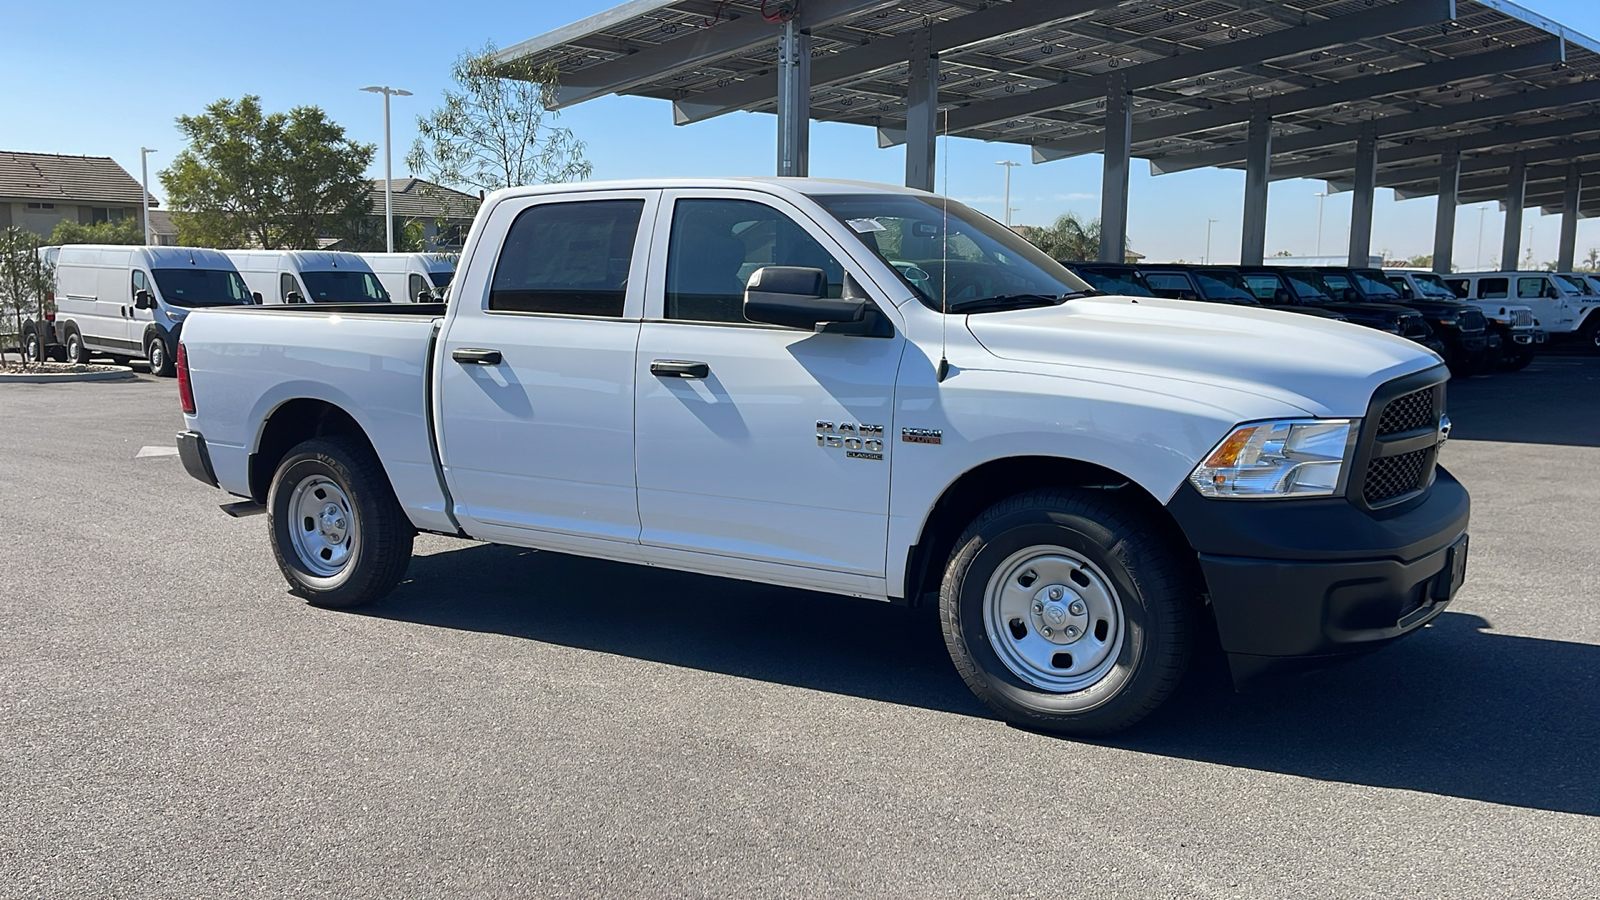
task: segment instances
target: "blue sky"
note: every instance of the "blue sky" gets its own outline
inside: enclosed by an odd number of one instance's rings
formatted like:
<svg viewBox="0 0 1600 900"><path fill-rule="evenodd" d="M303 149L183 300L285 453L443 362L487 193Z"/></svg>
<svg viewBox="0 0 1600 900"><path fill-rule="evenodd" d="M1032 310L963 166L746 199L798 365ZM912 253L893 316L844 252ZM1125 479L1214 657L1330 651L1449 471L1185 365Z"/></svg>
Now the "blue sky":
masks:
<svg viewBox="0 0 1600 900"><path fill-rule="evenodd" d="M140 146L152 146L152 190L161 195L154 175L183 145L172 120L220 98L256 93L271 111L302 104L321 106L355 138L381 144L372 175L382 175L382 99L358 91L365 84L390 84L416 93L394 101L395 172L406 175L402 159L414 136L414 118L437 104L456 54L490 39L507 46L610 7L618 0L429 3L399 0L377 5L284 1L268 4L82 0L69 4L7 4L8 90L0 94L0 149L112 156L137 178ZM772 173L775 121L770 115L735 114L687 127L673 127L667 102L612 96L569 109L560 120L586 141L598 178ZM1202 258L1209 220L1213 261L1237 261L1242 205L1242 172L1205 170L1152 178L1137 160L1131 189L1130 236L1134 248L1156 260ZM1098 155L1032 166L1025 148L959 139L949 141L949 193L1000 218L1003 171L995 162L1012 159L1014 222L1043 224L1067 209L1098 216L1101 165ZM878 148L871 128L818 123L812 133L812 174L899 183L903 176L903 150ZM1275 182L1269 212L1268 252L1313 253L1316 249L1319 181ZM1432 252L1433 200L1396 201L1388 190L1379 190L1373 247L1400 255ZM1503 218L1492 203L1459 210L1456 259L1466 269L1477 261L1481 222L1483 257L1498 256ZM1580 32L1600 38L1600 5L1593 0L1523 0L1523 4ZM1328 197L1323 214L1323 253L1343 253L1350 209L1348 194ZM1538 260L1554 259L1561 220L1526 212ZM1600 219L1580 223L1579 255L1600 244Z"/></svg>

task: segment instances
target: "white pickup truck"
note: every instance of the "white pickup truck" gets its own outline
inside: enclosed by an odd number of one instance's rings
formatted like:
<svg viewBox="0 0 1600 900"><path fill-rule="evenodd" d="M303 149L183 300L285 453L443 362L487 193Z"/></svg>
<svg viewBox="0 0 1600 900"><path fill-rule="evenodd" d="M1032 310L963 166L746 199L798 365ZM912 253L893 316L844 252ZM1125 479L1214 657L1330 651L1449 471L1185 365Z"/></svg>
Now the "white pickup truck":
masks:
<svg viewBox="0 0 1600 900"><path fill-rule="evenodd" d="M402 579L417 530L887 601L937 605L950 655L972 690L1010 723L1073 734L1110 733L1146 716L1174 689L1203 630L1215 628L1238 683L1377 647L1419 628L1442 611L1465 577L1469 496L1435 460L1447 433L1444 365L1416 343L1357 326L1269 310L1098 293L1001 225L953 201L902 188L815 179L724 179L559 185L501 191L487 198L467 240L449 304L252 307L194 312L184 329L177 364L187 428L177 443L191 475L265 508L277 560L293 591L319 605L348 606L380 599Z"/></svg>

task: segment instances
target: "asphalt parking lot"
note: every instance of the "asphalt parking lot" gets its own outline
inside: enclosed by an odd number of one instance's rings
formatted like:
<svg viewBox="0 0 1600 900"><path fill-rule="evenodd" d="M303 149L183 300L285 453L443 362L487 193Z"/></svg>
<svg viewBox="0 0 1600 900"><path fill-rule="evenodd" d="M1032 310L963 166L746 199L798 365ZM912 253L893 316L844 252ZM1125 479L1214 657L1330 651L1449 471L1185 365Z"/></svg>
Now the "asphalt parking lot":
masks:
<svg viewBox="0 0 1600 900"><path fill-rule="evenodd" d="M266 544L265 519L224 517L225 496L190 479L166 449L181 424L172 380L0 387L0 897L898 896L925 897L1596 897L1600 878L1600 357L1549 356L1522 373L1452 384L1453 436L1443 459L1474 493L1473 553L1467 586L1434 626L1383 653L1252 695L1234 695L1217 665L1200 666L1179 698L1133 733L1100 743L1049 738L1004 727L971 697L949 663L932 618L885 605L425 536L405 582L386 603L354 614L315 609L288 595Z"/></svg>

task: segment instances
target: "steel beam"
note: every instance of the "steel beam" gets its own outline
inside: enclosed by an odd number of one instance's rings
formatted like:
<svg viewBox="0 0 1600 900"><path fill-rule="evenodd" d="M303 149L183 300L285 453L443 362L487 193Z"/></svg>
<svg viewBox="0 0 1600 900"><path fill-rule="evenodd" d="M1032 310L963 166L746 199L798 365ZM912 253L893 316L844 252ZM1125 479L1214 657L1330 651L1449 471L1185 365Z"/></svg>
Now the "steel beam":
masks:
<svg viewBox="0 0 1600 900"><path fill-rule="evenodd" d="M1017 33L1060 23L1120 4L1124 0L1015 0L1001 6L984 9L946 21L936 21L929 25L931 52L945 56ZM915 35L898 35L817 59L813 67L813 86L818 88L855 79L904 64L912 55ZM754 77L674 102L674 122L681 125L706 120L726 113L756 107L773 99L766 81Z"/></svg>
<svg viewBox="0 0 1600 900"><path fill-rule="evenodd" d="M584 68L560 73L560 82L552 108L559 109L610 94L624 92L668 72L711 62L757 48L773 40L778 27L757 15L726 16L710 28L693 29L690 36L669 40L631 54ZM901 0L806 0L802 8L806 29L817 29L897 4ZM495 58L501 62L508 62L538 50L541 38L500 51Z"/></svg>
<svg viewBox="0 0 1600 900"><path fill-rule="evenodd" d="M1394 136L1416 131L1433 130L1480 120L1501 118L1541 109L1590 103L1600 99L1600 81L1586 81L1556 87L1515 93L1487 99L1458 103L1385 118L1381 120L1385 135ZM1283 136L1278 140L1278 153L1304 152L1357 141L1361 125L1352 124L1311 130ZM1163 174L1200 167L1236 164L1242 160L1243 145L1237 143L1214 149L1154 160L1151 165Z"/></svg>
<svg viewBox="0 0 1600 900"><path fill-rule="evenodd" d="M1273 117L1432 87L1486 75L1565 62L1564 41L1557 39L1406 68L1373 76L1342 81L1315 88L1280 94L1263 101ZM1237 104L1141 122L1133 131L1134 144L1204 132L1251 121L1253 107L1247 104ZM1088 136L1065 141L1035 143L1035 154L1042 162L1098 151L1098 142Z"/></svg>
<svg viewBox="0 0 1600 900"><path fill-rule="evenodd" d="M1505 199L1505 226L1500 266L1501 270L1516 270L1519 264L1521 247L1521 228L1524 205L1527 167L1525 158L1520 155L1512 162Z"/></svg>
<svg viewBox="0 0 1600 900"><path fill-rule="evenodd" d="M1102 262L1121 263L1125 261L1129 196L1132 106L1126 80L1113 76L1106 98L1101 225L1098 259Z"/></svg>
<svg viewBox="0 0 1600 900"><path fill-rule="evenodd" d="M1332 46L1351 43L1404 30L1454 20L1455 0L1401 0L1392 4L1206 48L1121 69L1116 73L1126 79L1130 91ZM1001 98L981 101L951 112L949 126L953 134L1094 100L1107 88L1105 77L1091 77Z"/></svg>
<svg viewBox="0 0 1600 900"><path fill-rule="evenodd" d="M1436 227L1433 258L1433 271L1440 274L1449 274L1452 270L1455 229L1457 214L1457 195L1461 172L1461 158L1459 149L1452 148L1443 155L1438 174L1439 187L1437 200Z"/></svg>
<svg viewBox="0 0 1600 900"><path fill-rule="evenodd" d="M1265 257L1270 168L1272 149L1272 116L1264 105L1252 117L1249 124L1249 150L1247 162L1241 254L1241 263L1245 265L1263 265Z"/></svg>
<svg viewBox="0 0 1600 900"><path fill-rule="evenodd" d="M1572 164L1567 167L1565 188L1562 206L1562 225L1559 245L1557 271L1566 272L1573 271L1576 251L1577 227L1581 202L1582 171L1577 164Z"/></svg>
<svg viewBox="0 0 1600 900"><path fill-rule="evenodd" d="M937 138L936 122L938 102L938 56L931 50L931 28L923 28L914 33L910 51L907 99L905 181L906 186L932 192L935 187L936 142Z"/></svg>
<svg viewBox="0 0 1600 900"><path fill-rule="evenodd" d="M1376 184L1378 131L1375 124L1369 122L1362 125L1363 130L1357 144L1357 159L1348 251L1349 265L1353 268L1366 268L1369 264Z"/></svg>
<svg viewBox="0 0 1600 900"><path fill-rule="evenodd" d="M1582 116L1523 126L1501 128L1467 134L1445 140L1417 141L1388 148L1384 154L1386 162L1401 162L1427 159L1440 156L1450 145L1458 146L1463 152L1499 147L1518 147L1532 141L1569 138L1575 142L1583 135L1600 131L1600 117ZM1273 180L1295 178L1325 179L1353 171L1354 155L1348 152L1301 162L1281 162L1273 168ZM1600 154L1600 148L1581 152L1583 147L1600 147L1600 140L1588 137L1570 144L1576 148L1569 153L1559 145L1529 150L1529 162L1563 161L1574 156ZM1481 171L1508 166L1510 154L1473 156L1464 162L1464 171ZM1497 165L1480 165L1480 161L1493 158L1499 161ZM1152 169L1158 168L1161 160L1152 161Z"/></svg>
<svg viewBox="0 0 1600 900"><path fill-rule="evenodd" d="M803 177L808 174L809 162L810 90L811 37L795 18L783 23L779 41L779 56L777 72L778 109L777 114L777 175Z"/></svg>

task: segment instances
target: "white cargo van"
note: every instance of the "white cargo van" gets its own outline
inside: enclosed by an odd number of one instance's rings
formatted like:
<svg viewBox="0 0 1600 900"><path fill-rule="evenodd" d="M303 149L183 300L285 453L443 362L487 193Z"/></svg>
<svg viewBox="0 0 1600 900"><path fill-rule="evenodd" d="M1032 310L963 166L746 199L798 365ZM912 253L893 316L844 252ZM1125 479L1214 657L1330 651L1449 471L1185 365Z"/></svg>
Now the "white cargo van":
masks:
<svg viewBox="0 0 1600 900"><path fill-rule="evenodd" d="M248 289L228 257L215 249L102 245L66 245L56 251L56 331L69 362L86 362L93 353L108 355L121 362L140 355L148 360L153 374L172 376L174 355L183 322L192 308L251 304Z"/></svg>
<svg viewBox="0 0 1600 900"><path fill-rule="evenodd" d="M441 299L455 272L455 266L450 256L436 253L408 252L404 253L365 253L359 254L370 266L394 302L436 302ZM425 291L428 296L424 301L421 296Z"/></svg>
<svg viewBox="0 0 1600 900"><path fill-rule="evenodd" d="M223 251L236 265L258 304L388 302L390 297L366 261L354 253L330 251L227 250Z"/></svg>

